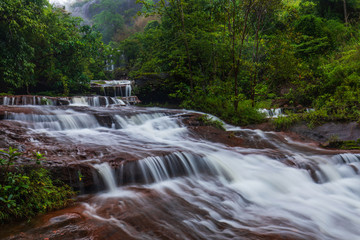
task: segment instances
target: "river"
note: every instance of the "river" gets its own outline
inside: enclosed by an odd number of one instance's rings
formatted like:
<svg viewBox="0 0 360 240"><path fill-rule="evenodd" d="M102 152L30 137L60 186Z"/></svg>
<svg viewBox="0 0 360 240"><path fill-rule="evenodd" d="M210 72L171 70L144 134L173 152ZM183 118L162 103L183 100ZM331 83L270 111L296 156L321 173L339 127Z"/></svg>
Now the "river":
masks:
<svg viewBox="0 0 360 240"><path fill-rule="evenodd" d="M82 193L74 206L37 217L30 222L0 228L0 239L200 239L349 239L360 239L360 179L358 170L360 166L360 155L324 150L309 143L299 142L280 133L252 130L226 125L228 138L241 139L242 144L229 145L218 141L211 141L206 137L210 132L193 131L198 127L183 123L193 111L113 105L103 106L87 106L85 102L61 106L0 106L3 115L0 126L4 139L25 149L36 149L46 154L46 166L53 168L85 166L91 169L87 174L88 186L79 185Z"/></svg>

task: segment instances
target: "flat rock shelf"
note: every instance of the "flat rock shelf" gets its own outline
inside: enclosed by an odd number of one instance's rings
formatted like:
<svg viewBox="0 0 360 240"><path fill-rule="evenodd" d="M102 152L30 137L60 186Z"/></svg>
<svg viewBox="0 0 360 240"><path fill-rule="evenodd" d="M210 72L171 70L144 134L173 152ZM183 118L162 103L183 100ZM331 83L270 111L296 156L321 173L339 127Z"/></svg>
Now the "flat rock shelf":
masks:
<svg viewBox="0 0 360 240"><path fill-rule="evenodd" d="M360 155L351 152L320 149L310 141L300 141L282 133L245 129L225 124L226 131L203 125L198 120L199 113L189 111L155 108L144 108L119 104L97 105L71 102L65 105L38 105L36 99L33 105L12 105L3 99L0 111L0 148L15 147L24 152L24 158L18 160L18 164L29 164L26 159L35 151L43 152L46 157L44 164L54 175L78 190L80 194L75 205L62 210L49 213L35 218L29 222L6 225L0 227L0 239L199 239L320 239L329 240L358 239L360 235L360 179L359 175Z"/></svg>

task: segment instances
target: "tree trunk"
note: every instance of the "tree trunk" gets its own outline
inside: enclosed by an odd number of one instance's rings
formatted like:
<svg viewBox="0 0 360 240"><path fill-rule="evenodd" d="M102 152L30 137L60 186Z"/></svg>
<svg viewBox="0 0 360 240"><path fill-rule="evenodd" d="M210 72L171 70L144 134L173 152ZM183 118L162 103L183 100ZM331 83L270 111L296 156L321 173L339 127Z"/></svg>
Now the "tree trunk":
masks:
<svg viewBox="0 0 360 240"><path fill-rule="evenodd" d="M347 8L346 0L343 0L344 15L344 20L346 25L348 25L348 21Z"/></svg>
<svg viewBox="0 0 360 240"><path fill-rule="evenodd" d="M238 101L236 98L238 94L238 73L236 65L235 48L236 30L235 22L236 20L236 1L234 0L232 0L233 5L232 18L232 25L230 24L228 25L233 27L231 27L232 33L233 31L232 38L232 57L233 67L232 67L234 75L234 93L235 97L234 104L234 109L236 113L238 106ZM230 18L229 19L230 21Z"/></svg>
<svg viewBox="0 0 360 240"><path fill-rule="evenodd" d="M264 12L260 9L258 13L256 25L255 39L254 44L254 52L253 57L254 69L253 78L251 86L251 93L252 107L256 106L255 105L255 90L257 83L257 67L259 48L259 44L260 40L259 36L260 28L262 25L263 17Z"/></svg>
<svg viewBox="0 0 360 240"><path fill-rule="evenodd" d="M192 74L191 60L190 56L189 47L187 39L186 32L184 16L183 5L181 0L177 2L179 3L181 17L182 31L184 40L184 44L186 49L187 58L188 62L188 68L190 80L190 86L192 92L194 87L194 86Z"/></svg>
<svg viewBox="0 0 360 240"><path fill-rule="evenodd" d="M234 107L235 113L237 110L239 101L238 98L238 77L240 65L240 59L241 61L243 47L246 35L248 20L249 15L253 4L253 1L249 1L249 3L246 10L245 15L243 27L241 34L241 39L239 49L238 59L237 59L234 70L234 92L235 98L234 103Z"/></svg>

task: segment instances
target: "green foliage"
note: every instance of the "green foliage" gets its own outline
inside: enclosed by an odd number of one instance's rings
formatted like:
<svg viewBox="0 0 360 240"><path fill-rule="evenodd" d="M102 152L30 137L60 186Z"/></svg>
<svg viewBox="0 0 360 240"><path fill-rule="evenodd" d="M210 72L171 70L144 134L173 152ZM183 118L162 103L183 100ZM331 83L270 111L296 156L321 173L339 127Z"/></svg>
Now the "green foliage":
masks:
<svg viewBox="0 0 360 240"><path fill-rule="evenodd" d="M242 101L239 103L237 111L234 111L233 103L234 102L228 99L227 101L225 96L201 96L195 95L190 98L186 100L182 103L182 107L186 108L195 109L204 112L212 114L220 118L226 122L237 125L244 125L263 122L265 119L263 115L255 108L251 107L251 101Z"/></svg>
<svg viewBox="0 0 360 240"><path fill-rule="evenodd" d="M127 38L130 34L134 32L134 29L138 31L144 27L138 25L137 20L141 19L137 16L137 12L141 10L142 7L141 4L136 4L135 0L131 1L121 0L100 0L90 6L90 19L91 23L95 25L96 29L101 32L103 36L102 39L105 44L109 43L112 41L116 41ZM74 4L73 7L77 7Z"/></svg>
<svg viewBox="0 0 360 240"><path fill-rule="evenodd" d="M49 4L47 0L38 1L16 0L5 0L0 2L0 83L5 91L14 91L21 94L33 91L52 91L60 93L78 92L86 90L89 78L95 77L103 71L105 53L103 45L101 41L101 35L88 26L82 26L79 18L72 17L62 9L53 8Z"/></svg>
<svg viewBox="0 0 360 240"><path fill-rule="evenodd" d="M40 213L43 213L54 209L58 209L66 206L71 200L68 198L75 194L67 185L57 186L50 177L50 175L48 171L42 168L19 168L19 167L11 169L9 168L21 154L18 150L10 147L7 151L1 150L0 167L1 171L0 178L0 223L2 223L22 219L28 219ZM44 155L37 152L34 155L36 164L39 164Z"/></svg>
<svg viewBox="0 0 360 240"><path fill-rule="evenodd" d="M36 91L68 94L88 91L89 79L104 79L112 74L103 72L105 61L110 57L128 73L130 77L139 78L146 76L163 74L167 77L138 91L147 102L154 102L154 98L145 96L150 94L169 95L175 102L184 101L182 105L212 113L232 123L241 124L262 121L254 106L259 102L278 98L287 99L289 104L316 107L317 112L304 117L312 124L329 120L359 120L360 79L359 22L360 3L356 0L291 0L243 0L180 0L159 1L145 0L132 1L118 0L100 0L90 6L90 18L95 27L83 26L80 19L72 17L61 9L53 9L47 1L3 0L0 4L0 82L4 92L21 93ZM290 120L280 119L279 126L286 126ZM135 16L136 12L141 10L143 16ZM112 47L104 45L102 41L110 43ZM164 101L170 100L166 95ZM345 9L348 14L344 16Z"/></svg>
<svg viewBox="0 0 360 240"><path fill-rule="evenodd" d="M317 6L317 11L320 16L326 18L336 18L345 21L344 10L344 1L342 0L314 0ZM349 21L356 20L358 20L360 7L360 4L358 0L346 0L346 11L348 16L347 17Z"/></svg>
<svg viewBox="0 0 360 240"><path fill-rule="evenodd" d="M77 7L81 7L90 1L91 0L85 0L81 1L78 1L71 5L73 6L70 7L76 8Z"/></svg>
<svg viewBox="0 0 360 240"><path fill-rule="evenodd" d="M326 110L324 109L320 109L306 114L304 114L303 118L307 123L310 128L312 128L322 124L330 120L330 118Z"/></svg>
<svg viewBox="0 0 360 240"><path fill-rule="evenodd" d="M345 140L347 141L339 140L337 136L332 136L324 145L324 147L329 148L341 149L346 150L359 150L360 148L360 139L354 140Z"/></svg>
<svg viewBox="0 0 360 240"><path fill-rule="evenodd" d="M205 114L200 116L196 119L204 125L207 126L212 126L221 130L225 130L223 122L222 122L218 120L216 120Z"/></svg>
<svg viewBox="0 0 360 240"><path fill-rule="evenodd" d="M122 16L118 14L114 13L110 10L103 10L98 14L94 16L93 21L96 27L96 29L103 33L103 41L106 43L110 42L110 41L115 34L117 30L120 30L124 28L124 20ZM117 8L113 8L114 10Z"/></svg>
<svg viewBox="0 0 360 240"><path fill-rule="evenodd" d="M292 126L301 120L300 116L296 114L291 113L285 116L279 116L278 118L274 118L271 120L274 125L275 126L277 130L287 130Z"/></svg>
<svg viewBox="0 0 360 240"><path fill-rule="evenodd" d="M42 98L41 101L41 105L50 105L51 101L50 100L46 98Z"/></svg>
<svg viewBox="0 0 360 240"><path fill-rule="evenodd" d="M286 98L289 104L295 107L299 105L317 108L317 112L298 117L313 125L332 120L336 121L355 120L359 118L360 81L358 40L360 35L356 16L360 5L354 0L346 1L346 9L349 14L349 22L345 24L343 0L251 1L236 1L224 0L220 1L194 0L170 1L139 1L143 7L142 11L146 16L153 15L159 16L160 20L149 22L144 32L138 33L119 43L119 49L125 56L125 63L131 77L142 76L148 73L168 73L166 84L171 97L184 101L183 106L211 113L232 123L241 124L261 121L255 109L248 106L249 100L255 105L259 102L279 98ZM279 128L286 128L298 120L291 116L275 120ZM151 86L151 94L156 91ZM241 116L249 113L249 117Z"/></svg>

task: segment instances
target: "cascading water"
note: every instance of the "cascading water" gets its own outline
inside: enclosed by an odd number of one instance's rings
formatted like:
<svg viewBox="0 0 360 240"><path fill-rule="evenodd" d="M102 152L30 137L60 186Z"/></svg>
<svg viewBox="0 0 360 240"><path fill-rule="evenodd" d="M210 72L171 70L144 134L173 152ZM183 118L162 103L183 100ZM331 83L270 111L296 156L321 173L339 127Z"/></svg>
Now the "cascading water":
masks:
<svg viewBox="0 0 360 240"><path fill-rule="evenodd" d="M3 100L3 105L11 105L10 102L10 98L6 97L4 97Z"/></svg>
<svg viewBox="0 0 360 240"><path fill-rule="evenodd" d="M64 105L81 106L88 106L97 107L113 105L119 105L124 106L127 104L120 99L114 97L102 96L80 96L61 98L63 97L51 97L29 96L3 96L5 97L0 96L0 105L45 105L60 106Z"/></svg>
<svg viewBox="0 0 360 240"><path fill-rule="evenodd" d="M61 156L47 156L49 162L53 160L69 161L74 157L78 163L90 165L94 171L93 178L98 178L101 192L81 200L77 214L82 216L59 224L60 219L68 219L70 213L61 212L46 218L48 222L20 231L30 239L36 238L41 234L42 238L68 236L93 239L149 239L329 239L359 239L360 209L360 154L340 153L323 150L282 137L276 133L257 130L249 130L228 126L238 136L242 136L249 146L245 147L239 146L233 147L220 143L215 143L199 137L179 120L190 112L151 108L145 109L134 107L113 108L81 106L73 105L59 107L43 106L24 107L24 113L18 109L6 108L6 115L0 123L14 125L26 130L28 139L21 144L31 144L53 152L62 151ZM17 228L10 233L2 229L5 240L20 238Z"/></svg>
<svg viewBox="0 0 360 240"><path fill-rule="evenodd" d="M276 108L272 109L261 109L258 111L266 115L267 118L277 118L281 116L286 116L283 113L281 108Z"/></svg>
<svg viewBox="0 0 360 240"><path fill-rule="evenodd" d="M75 113L74 111L68 110L64 111L60 110L49 109L44 111L42 108L42 114L34 114L12 113L8 113L5 117L6 120L14 120L19 121L25 124L30 128L39 129L45 129L49 131L53 130L56 131L62 130L81 129L86 129L98 127L100 126L94 116L84 113Z"/></svg>
<svg viewBox="0 0 360 240"><path fill-rule="evenodd" d="M107 163L103 163L103 164L94 165L94 166L98 171L101 175L105 182L107 189L111 192L116 190L116 182L115 184L113 173L111 168Z"/></svg>
<svg viewBox="0 0 360 240"><path fill-rule="evenodd" d="M92 80L91 83L91 88L99 94L102 95L107 96L111 96L119 101L123 101L129 104L135 104L141 101L139 101L136 96L132 96L132 87L133 81L127 80ZM122 100L117 99L121 97Z"/></svg>

